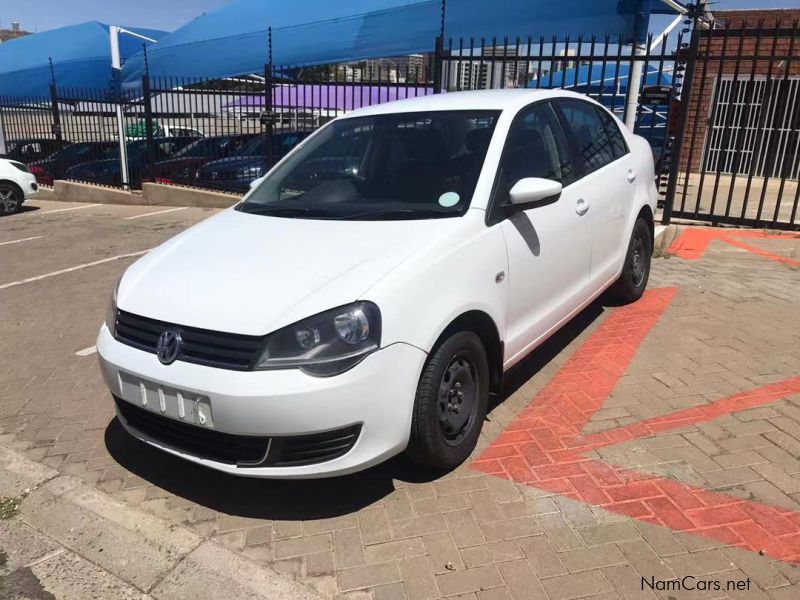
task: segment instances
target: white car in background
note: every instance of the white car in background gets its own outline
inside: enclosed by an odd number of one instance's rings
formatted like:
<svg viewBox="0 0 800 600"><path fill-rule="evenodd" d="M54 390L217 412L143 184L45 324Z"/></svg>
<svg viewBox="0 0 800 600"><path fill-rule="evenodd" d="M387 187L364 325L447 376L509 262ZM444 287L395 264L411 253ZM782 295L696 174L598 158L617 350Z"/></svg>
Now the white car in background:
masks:
<svg viewBox="0 0 800 600"><path fill-rule="evenodd" d="M38 186L35 176L31 174L27 166L20 162L0 158L0 216L14 214L20 209L24 201L38 192Z"/></svg>
<svg viewBox="0 0 800 600"><path fill-rule="evenodd" d="M608 288L626 303L639 299L647 285L653 240L653 216L656 200L652 153L646 140L630 133L604 106L567 91L503 90L443 94L373 106L339 117L305 140L255 185L242 202L171 239L129 267L114 291L110 312L97 340L100 368L114 398L120 423L135 437L175 455L232 474L260 477L301 478L345 474L369 467L405 450L421 465L450 469L466 460L475 447L486 413L490 394L499 392L506 372Z"/></svg>

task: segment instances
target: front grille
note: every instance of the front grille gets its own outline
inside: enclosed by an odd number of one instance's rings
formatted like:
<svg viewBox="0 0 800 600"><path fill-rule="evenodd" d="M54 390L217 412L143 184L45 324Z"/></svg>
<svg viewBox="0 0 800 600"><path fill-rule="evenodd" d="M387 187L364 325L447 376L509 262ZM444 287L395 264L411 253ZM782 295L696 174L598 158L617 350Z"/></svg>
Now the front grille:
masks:
<svg viewBox="0 0 800 600"><path fill-rule="evenodd" d="M252 465L263 462L269 446L269 438L229 434L192 425L159 415L128 402L115 398L119 411L130 426L151 438L168 446L195 456L229 464Z"/></svg>
<svg viewBox="0 0 800 600"><path fill-rule="evenodd" d="M294 436L261 437L229 434L184 423L158 414L125 401L114 398L122 416L130 426L156 441L194 456L228 464L235 464L241 467L284 467L310 465L329 461L342 456L352 449L362 431L359 424L323 433Z"/></svg>
<svg viewBox="0 0 800 600"><path fill-rule="evenodd" d="M155 353L159 336L167 329L174 329L180 333L182 341L177 360L214 367L235 370L252 370L264 349L265 340L263 336L252 336L214 331L172 324L118 310L116 324L116 340L147 352Z"/></svg>

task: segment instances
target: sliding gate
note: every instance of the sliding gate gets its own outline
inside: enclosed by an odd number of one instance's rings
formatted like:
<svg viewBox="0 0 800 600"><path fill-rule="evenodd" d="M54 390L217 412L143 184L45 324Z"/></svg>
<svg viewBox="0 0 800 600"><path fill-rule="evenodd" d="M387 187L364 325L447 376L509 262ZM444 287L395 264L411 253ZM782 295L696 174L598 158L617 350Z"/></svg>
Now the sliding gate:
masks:
<svg viewBox="0 0 800 600"><path fill-rule="evenodd" d="M779 22L773 26L737 24L733 27L695 26L688 49L687 68L665 201L664 222L679 218L717 224L795 230L799 230L800 172L800 43L796 20L788 26Z"/></svg>

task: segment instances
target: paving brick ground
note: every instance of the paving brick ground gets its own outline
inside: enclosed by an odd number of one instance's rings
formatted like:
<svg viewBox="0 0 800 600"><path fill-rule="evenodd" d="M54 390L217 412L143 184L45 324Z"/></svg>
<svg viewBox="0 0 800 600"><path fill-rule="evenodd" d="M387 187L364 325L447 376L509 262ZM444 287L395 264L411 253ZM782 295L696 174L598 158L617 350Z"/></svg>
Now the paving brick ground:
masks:
<svg viewBox="0 0 800 600"><path fill-rule="evenodd" d="M336 480L285 482L233 479L159 453L131 439L117 425L93 357L74 353L93 344L113 283L132 258L125 258L9 287L3 285L106 258L144 250L210 214L196 209L129 220L124 218L155 211L153 207L95 207L47 215L65 206L39 202L41 209L0 220L0 243L38 236L35 240L0 246L0 442L146 510L179 523L299 579L332 597L361 599L460 599L763 598L782 600L800 597L800 358L800 237L692 232L673 247L674 257L654 260L650 293L640 304L619 308L596 303L509 375L503 396L494 402L479 447L470 463L449 474L423 473L400 458L362 474ZM665 582L685 577L699 589L678 591Z"/></svg>

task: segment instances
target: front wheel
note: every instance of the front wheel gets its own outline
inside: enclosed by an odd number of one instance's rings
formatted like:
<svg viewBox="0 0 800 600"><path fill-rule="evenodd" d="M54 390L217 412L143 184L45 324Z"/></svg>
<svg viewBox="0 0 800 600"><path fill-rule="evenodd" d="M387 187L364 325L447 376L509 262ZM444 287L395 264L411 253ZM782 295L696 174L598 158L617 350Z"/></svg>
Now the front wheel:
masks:
<svg viewBox="0 0 800 600"><path fill-rule="evenodd" d="M462 331L453 334L434 350L428 359L422 373L416 395L408 453L412 460L424 466L445 469L454 468L466 460L476 445L487 410L489 393L489 371L486 351L479 337L471 331Z"/></svg>
<svg viewBox="0 0 800 600"><path fill-rule="evenodd" d="M620 277L611 290L612 294L621 301L625 303L635 302L643 295L648 282L651 262L652 250L650 228L644 219L639 218L635 223Z"/></svg>
<svg viewBox="0 0 800 600"><path fill-rule="evenodd" d="M16 184L5 182L0 182L0 215L10 215L19 211L23 202L23 197L22 192Z"/></svg>

